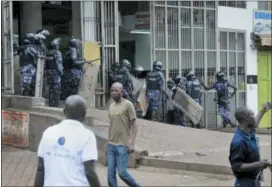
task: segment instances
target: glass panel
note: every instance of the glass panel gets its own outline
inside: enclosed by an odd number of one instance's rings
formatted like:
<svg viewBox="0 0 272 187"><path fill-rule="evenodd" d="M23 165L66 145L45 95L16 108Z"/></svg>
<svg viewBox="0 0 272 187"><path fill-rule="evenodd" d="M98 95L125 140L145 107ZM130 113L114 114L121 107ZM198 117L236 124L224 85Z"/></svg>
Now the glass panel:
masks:
<svg viewBox="0 0 272 187"><path fill-rule="evenodd" d="M165 77L165 73L166 61L166 53L167 52L163 51L156 50L155 53L155 57L154 61L161 61L163 64L163 71Z"/></svg>
<svg viewBox="0 0 272 187"><path fill-rule="evenodd" d="M190 7L191 6L191 2L189 1L178 1L180 2L180 6Z"/></svg>
<svg viewBox="0 0 272 187"><path fill-rule="evenodd" d="M207 54L207 69L208 67L207 72L207 85L210 86L215 82L216 66L216 52L214 51L208 51Z"/></svg>
<svg viewBox="0 0 272 187"><path fill-rule="evenodd" d="M215 1L206 1L206 7L209 8L215 8Z"/></svg>
<svg viewBox="0 0 272 187"><path fill-rule="evenodd" d="M207 10L206 13L206 29L207 37L206 35L207 41L207 45L207 49L216 49L216 42L215 21L215 10Z"/></svg>
<svg viewBox="0 0 272 187"><path fill-rule="evenodd" d="M207 49L214 49L215 51L216 47L216 38L215 31L212 31L210 30L206 32L207 36L207 43L206 41L207 47L206 45Z"/></svg>
<svg viewBox="0 0 272 187"><path fill-rule="evenodd" d="M181 58L182 66L181 64L182 71L182 75L185 76L186 76L186 73L191 70L192 66L191 51L182 51L181 54Z"/></svg>
<svg viewBox="0 0 272 187"><path fill-rule="evenodd" d="M229 80L230 84L234 85L235 87L236 85L236 53L234 52L229 52Z"/></svg>
<svg viewBox="0 0 272 187"><path fill-rule="evenodd" d="M165 3L165 1L155 1L155 4L164 5Z"/></svg>
<svg viewBox="0 0 272 187"><path fill-rule="evenodd" d="M244 92L239 92L237 93L238 97L237 95L238 99L238 107L245 106L246 104L246 93Z"/></svg>
<svg viewBox="0 0 272 187"><path fill-rule="evenodd" d="M236 7L239 8L246 8L246 2L244 1L236 1Z"/></svg>
<svg viewBox="0 0 272 187"><path fill-rule="evenodd" d="M202 51L196 51L198 52L194 52L194 61L195 73L197 77L203 80L204 80L204 52Z"/></svg>
<svg viewBox="0 0 272 187"><path fill-rule="evenodd" d="M226 70L227 66L227 52L220 52L220 71L223 71L225 74L227 72L227 68Z"/></svg>
<svg viewBox="0 0 272 187"><path fill-rule="evenodd" d="M225 1L219 1L219 6L226 6L227 4L227 2Z"/></svg>
<svg viewBox="0 0 272 187"><path fill-rule="evenodd" d="M238 89L241 90L245 90L245 53L243 52L239 52L238 55L237 59L238 57Z"/></svg>
<svg viewBox="0 0 272 187"><path fill-rule="evenodd" d="M235 1L227 1L227 6L230 7L235 7L236 3Z"/></svg>
<svg viewBox="0 0 272 187"><path fill-rule="evenodd" d="M238 51L245 51L245 34L243 33L238 33L237 36L237 45Z"/></svg>
<svg viewBox="0 0 272 187"><path fill-rule="evenodd" d="M178 49L179 40L178 29L178 8L168 8L168 48L173 49Z"/></svg>
<svg viewBox="0 0 272 187"><path fill-rule="evenodd" d="M169 76L170 78L174 78L179 72L179 52L177 51L169 51L168 54L168 60Z"/></svg>
<svg viewBox="0 0 272 187"><path fill-rule="evenodd" d="M227 50L227 32L220 32L220 50Z"/></svg>
<svg viewBox="0 0 272 187"><path fill-rule="evenodd" d="M154 32L155 38L155 47L158 48L164 48L166 47L165 40L166 35L165 30L165 9L162 7L155 7L155 34Z"/></svg>
<svg viewBox="0 0 272 187"><path fill-rule="evenodd" d="M189 28L181 28L181 36L180 34L181 38L181 48L184 49L191 49L191 29Z"/></svg>
<svg viewBox="0 0 272 187"><path fill-rule="evenodd" d="M191 25L191 9L187 9L181 8L181 20L180 18L181 22L181 27L190 27Z"/></svg>
<svg viewBox="0 0 272 187"><path fill-rule="evenodd" d="M236 33L234 32L229 32L229 50L234 50L235 52L236 48Z"/></svg>
<svg viewBox="0 0 272 187"><path fill-rule="evenodd" d="M167 1L167 4L170 5L178 5L178 1Z"/></svg>
<svg viewBox="0 0 272 187"><path fill-rule="evenodd" d="M194 9L193 12L193 19L194 27L203 27L204 25L204 10L202 9Z"/></svg>
<svg viewBox="0 0 272 187"><path fill-rule="evenodd" d="M204 7L204 1L193 1L193 6L196 7Z"/></svg>
<svg viewBox="0 0 272 187"><path fill-rule="evenodd" d="M200 28L198 29L194 28L194 47L192 48L197 49L204 49L204 29Z"/></svg>
<svg viewBox="0 0 272 187"><path fill-rule="evenodd" d="M206 24L207 30L210 29L215 30L215 18L216 20L215 15L215 10L207 10L206 13Z"/></svg>

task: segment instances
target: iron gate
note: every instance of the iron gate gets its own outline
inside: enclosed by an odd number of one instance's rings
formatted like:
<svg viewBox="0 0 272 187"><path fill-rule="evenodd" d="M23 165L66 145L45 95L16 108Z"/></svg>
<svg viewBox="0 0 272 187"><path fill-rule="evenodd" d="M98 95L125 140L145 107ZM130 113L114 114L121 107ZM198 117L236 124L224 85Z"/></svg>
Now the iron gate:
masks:
<svg viewBox="0 0 272 187"><path fill-rule="evenodd" d="M167 80L174 77L178 74L184 76L192 69L198 78L203 80L206 85L211 85L215 80L215 72L223 68L225 62L221 48L222 42L228 40L228 38L222 39L221 33L217 28L217 12L218 2L212 1L153 1L151 4L151 10L152 54L151 61L158 60L164 62L164 73ZM235 79L234 83L239 89L237 93L236 98L231 101L232 112L238 105L243 105L245 102L245 91L239 84L238 79L245 80L245 65L244 61L245 51L241 46L245 47L244 34L240 32L234 34L236 40L235 57L234 56L234 51L229 51L228 58L234 58L228 60L228 65L233 67L224 69L230 79L235 75ZM203 124L208 128L212 128L217 126L218 122L221 123L221 118L218 114L217 104L213 101L216 96L215 91L208 91L202 93L202 101L201 103L205 110ZM232 32L231 37L234 36Z"/></svg>
<svg viewBox="0 0 272 187"><path fill-rule="evenodd" d="M3 74L2 78L4 79L3 84L4 82L3 87L4 93L10 94L14 94L14 70L13 49L13 16L12 5L12 1L2 1L2 34L1 32L2 38L2 48L3 52L2 53L3 57L2 59L3 67L2 65L3 70Z"/></svg>
<svg viewBox="0 0 272 187"><path fill-rule="evenodd" d="M102 43L102 56L105 58L101 61L103 62L102 67L102 81L104 93L103 97L103 102L102 106L104 106L107 101L108 95L108 87L109 83L108 76L108 72L110 69L112 64L116 62L119 62L119 18L118 5L118 1L114 0L116 1L101 1L101 31L102 35L101 39Z"/></svg>

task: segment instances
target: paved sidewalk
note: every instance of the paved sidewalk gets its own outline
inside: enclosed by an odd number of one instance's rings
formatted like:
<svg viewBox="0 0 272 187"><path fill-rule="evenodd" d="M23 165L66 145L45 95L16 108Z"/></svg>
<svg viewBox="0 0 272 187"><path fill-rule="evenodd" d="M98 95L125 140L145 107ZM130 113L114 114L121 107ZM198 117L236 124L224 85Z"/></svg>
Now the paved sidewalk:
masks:
<svg viewBox="0 0 272 187"><path fill-rule="evenodd" d="M181 171L164 169L159 169L147 167L141 167L137 169L131 169L130 171L140 184L144 186L199 186L233 186L233 177L231 176L216 175L194 172ZM36 153L25 150L15 148L7 146L2 147L2 186L33 186L34 182L35 175L37 163ZM96 169L100 179L100 181L104 187L107 185L106 169L103 165L98 164ZM264 185L271 185L271 180L266 179ZM118 178L119 186L127 186L119 179ZM270 173L266 173L265 178L266 176Z"/></svg>

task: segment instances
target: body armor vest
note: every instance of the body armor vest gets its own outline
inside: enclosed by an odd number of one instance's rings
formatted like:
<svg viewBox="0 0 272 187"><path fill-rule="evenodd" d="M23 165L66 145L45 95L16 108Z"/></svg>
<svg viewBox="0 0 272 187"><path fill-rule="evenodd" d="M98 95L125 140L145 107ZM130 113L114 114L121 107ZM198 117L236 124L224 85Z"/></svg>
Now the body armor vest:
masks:
<svg viewBox="0 0 272 187"><path fill-rule="evenodd" d="M161 77L160 72L156 71L152 71L148 73L147 76L147 89L150 90L160 90L160 86L162 86L158 83L164 80L161 80Z"/></svg>
<svg viewBox="0 0 272 187"><path fill-rule="evenodd" d="M30 45L26 45L22 51L21 56L20 64L21 66L25 66L30 64L35 65L35 59L34 54L32 54L31 50L35 51L35 48L34 47Z"/></svg>
<svg viewBox="0 0 272 187"><path fill-rule="evenodd" d="M57 64L55 56L57 51L55 50L50 50L47 52L46 59L47 59L46 62L47 69L56 70L57 70L58 67Z"/></svg>

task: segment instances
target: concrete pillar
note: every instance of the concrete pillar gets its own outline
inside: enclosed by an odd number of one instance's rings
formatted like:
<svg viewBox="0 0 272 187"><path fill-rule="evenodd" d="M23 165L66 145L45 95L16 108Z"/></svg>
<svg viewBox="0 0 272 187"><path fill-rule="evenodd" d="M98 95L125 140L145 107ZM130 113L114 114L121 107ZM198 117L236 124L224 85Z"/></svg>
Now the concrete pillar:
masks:
<svg viewBox="0 0 272 187"><path fill-rule="evenodd" d="M81 36L81 10L80 3L82 2L78 1L72 1L72 35L77 38L81 38L82 34Z"/></svg>
<svg viewBox="0 0 272 187"><path fill-rule="evenodd" d="M42 28L42 2L36 1L27 1L25 2L21 2L23 3L22 12L22 30L23 34L27 33L28 32L36 32L37 30Z"/></svg>

